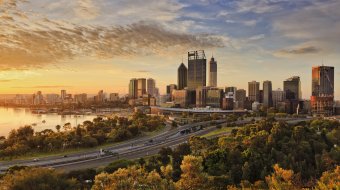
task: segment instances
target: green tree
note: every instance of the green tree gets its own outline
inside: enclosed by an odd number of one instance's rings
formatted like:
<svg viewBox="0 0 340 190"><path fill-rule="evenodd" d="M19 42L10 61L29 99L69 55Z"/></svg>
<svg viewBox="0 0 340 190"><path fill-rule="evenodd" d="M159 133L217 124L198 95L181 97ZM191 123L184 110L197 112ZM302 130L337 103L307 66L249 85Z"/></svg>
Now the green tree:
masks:
<svg viewBox="0 0 340 190"><path fill-rule="evenodd" d="M208 179L205 173L203 173L203 168L202 164L203 160L201 157L197 157L189 155L188 155L186 156L185 156L182 162L181 167L182 172L180 180L176 183L176 187L181 190L202 190L206 189L206 183Z"/></svg>
<svg viewBox="0 0 340 190"><path fill-rule="evenodd" d="M75 179L67 179L65 175L53 169L43 168L26 168L21 170L16 171L7 174L1 179L0 184L1 189L12 190L60 190L77 189L78 185Z"/></svg>

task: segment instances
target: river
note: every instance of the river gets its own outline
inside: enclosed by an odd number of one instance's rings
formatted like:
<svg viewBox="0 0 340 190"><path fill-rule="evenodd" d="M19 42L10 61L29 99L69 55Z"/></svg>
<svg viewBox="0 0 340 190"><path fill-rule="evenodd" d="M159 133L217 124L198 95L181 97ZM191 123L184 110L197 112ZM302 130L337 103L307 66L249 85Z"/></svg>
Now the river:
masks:
<svg viewBox="0 0 340 190"><path fill-rule="evenodd" d="M8 136L8 134L12 129L16 129L22 126L31 125L35 131L41 131L45 129L51 129L56 131L55 126L59 125L63 126L66 123L71 123L72 127L82 123L84 121L89 120L91 121L97 116L93 115L77 115L79 116L71 115L45 114L32 114L30 109L24 108L10 108L0 107L0 136Z"/></svg>

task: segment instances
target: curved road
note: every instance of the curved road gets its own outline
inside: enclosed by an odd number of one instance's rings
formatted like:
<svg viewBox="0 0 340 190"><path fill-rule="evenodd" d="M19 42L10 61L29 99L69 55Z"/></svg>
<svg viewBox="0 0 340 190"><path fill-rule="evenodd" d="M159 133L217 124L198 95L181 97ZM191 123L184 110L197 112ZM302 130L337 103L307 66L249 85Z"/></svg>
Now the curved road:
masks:
<svg viewBox="0 0 340 190"><path fill-rule="evenodd" d="M37 161L31 160L18 160L5 162L1 162L0 167L0 172L3 172L12 166L18 165L27 166L41 166L57 168L62 168L69 171L71 170L88 168L102 166L107 164L117 159L125 158L129 159L133 159L148 155L154 154L158 152L160 148L164 147L173 146L184 142L188 140L191 135L198 135L210 132L210 131L216 129L212 127L204 128L196 132L185 134L187 133L182 134L178 131L190 131L190 129L201 126L209 126L215 123L222 123L226 120L218 120L216 121L211 121L195 123L182 126L172 129L168 127L169 129L161 133L151 137L144 137L137 139L128 141L109 147L105 148L105 150L118 153L119 156L110 155L104 156L99 155L99 150L94 150L78 153L69 154L67 157L59 156L51 156L43 158Z"/></svg>

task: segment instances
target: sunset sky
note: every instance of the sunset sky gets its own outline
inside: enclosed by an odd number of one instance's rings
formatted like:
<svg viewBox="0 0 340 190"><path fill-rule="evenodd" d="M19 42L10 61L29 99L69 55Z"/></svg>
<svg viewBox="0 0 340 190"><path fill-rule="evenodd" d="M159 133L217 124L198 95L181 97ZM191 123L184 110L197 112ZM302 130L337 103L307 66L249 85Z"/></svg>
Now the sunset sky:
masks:
<svg viewBox="0 0 340 190"><path fill-rule="evenodd" d="M177 69L183 58L186 65L187 51L199 49L204 49L208 59L213 54L218 63L218 87L235 86L246 89L248 81L256 80L261 82L265 80L273 80L273 89L282 88L282 80L297 75L301 77L304 98L309 98L311 91L311 67L323 64L335 67L335 81L336 99L340 99L340 0L167 0L0 0L0 94L32 93L40 89L43 93L58 92L63 88L72 93L86 92L92 94L102 89L107 92L127 93L129 78L143 77L156 79L157 85L164 94L166 84L177 83Z"/></svg>

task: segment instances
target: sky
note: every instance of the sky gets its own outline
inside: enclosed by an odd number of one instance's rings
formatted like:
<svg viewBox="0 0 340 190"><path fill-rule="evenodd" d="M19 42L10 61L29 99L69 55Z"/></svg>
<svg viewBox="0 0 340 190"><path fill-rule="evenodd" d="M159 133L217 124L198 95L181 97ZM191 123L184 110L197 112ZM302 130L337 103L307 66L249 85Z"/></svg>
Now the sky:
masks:
<svg viewBox="0 0 340 190"><path fill-rule="evenodd" d="M0 94L31 93L40 90L44 93L60 92L62 88L73 94L83 92L93 94L102 89L107 92L118 92L123 95L127 93L130 78L154 78L161 92L164 93L166 84L177 83L177 69L182 61L187 65L187 51L204 49L208 60L213 54L218 64L218 87L233 86L246 89L249 81L256 80L260 82L270 79L273 83L273 89L282 88L284 80L292 76L301 76L303 98L309 98L311 93L311 67L319 65L335 66L335 97L340 100L340 0L168 0L4 0L0 0Z"/></svg>

